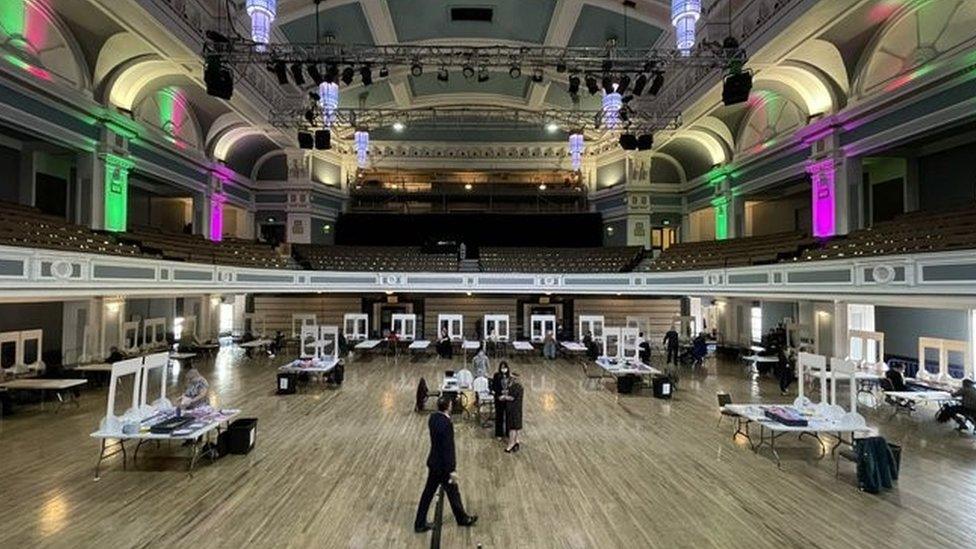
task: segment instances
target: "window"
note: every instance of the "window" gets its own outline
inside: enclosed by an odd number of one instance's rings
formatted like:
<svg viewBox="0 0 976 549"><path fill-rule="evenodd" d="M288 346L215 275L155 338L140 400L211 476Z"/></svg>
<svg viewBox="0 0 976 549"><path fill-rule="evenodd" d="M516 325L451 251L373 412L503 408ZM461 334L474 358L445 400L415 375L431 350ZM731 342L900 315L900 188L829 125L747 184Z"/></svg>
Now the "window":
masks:
<svg viewBox="0 0 976 549"><path fill-rule="evenodd" d="M762 309L758 306L753 306L751 309L751 336L753 342L760 342L762 337Z"/></svg>

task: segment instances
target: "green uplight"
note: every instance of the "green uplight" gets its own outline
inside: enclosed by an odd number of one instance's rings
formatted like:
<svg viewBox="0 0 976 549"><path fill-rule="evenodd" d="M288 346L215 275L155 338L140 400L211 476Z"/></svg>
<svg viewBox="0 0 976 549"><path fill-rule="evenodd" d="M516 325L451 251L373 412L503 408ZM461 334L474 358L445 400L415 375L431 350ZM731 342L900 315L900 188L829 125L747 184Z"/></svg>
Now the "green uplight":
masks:
<svg viewBox="0 0 976 549"><path fill-rule="evenodd" d="M721 197L711 201L714 208L715 226L715 235L717 240L723 240L728 238L728 206L729 202L727 198Z"/></svg>
<svg viewBox="0 0 976 549"><path fill-rule="evenodd" d="M7 34L11 36L24 36L26 17L26 0L4 0L0 2L0 25Z"/></svg>
<svg viewBox="0 0 976 549"><path fill-rule="evenodd" d="M124 232L127 227L127 200L128 172L134 165L132 161L125 158L110 154L105 157L104 206L104 228L109 231Z"/></svg>

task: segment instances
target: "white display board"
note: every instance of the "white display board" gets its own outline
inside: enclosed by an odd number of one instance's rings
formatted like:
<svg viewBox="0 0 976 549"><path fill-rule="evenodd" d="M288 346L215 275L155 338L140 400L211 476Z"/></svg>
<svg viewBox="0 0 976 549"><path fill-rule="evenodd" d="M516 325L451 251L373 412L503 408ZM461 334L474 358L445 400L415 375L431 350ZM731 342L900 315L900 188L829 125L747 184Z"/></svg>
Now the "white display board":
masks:
<svg viewBox="0 0 976 549"><path fill-rule="evenodd" d="M857 366L854 361L832 357L830 362L831 368L830 402L832 406L839 406L837 399L837 381L840 379L847 381L849 396L848 394L849 406L848 411L857 413L857 383L855 377Z"/></svg>
<svg viewBox="0 0 976 549"><path fill-rule="evenodd" d="M302 333L302 327L307 326L312 326L317 325L317 318L315 314L292 313L292 338L300 338Z"/></svg>
<svg viewBox="0 0 976 549"><path fill-rule="evenodd" d="M804 402L806 398L804 394L805 390L805 380L807 372L815 372L822 373L826 371L826 357L812 353L800 352L797 359L798 377L799 381L798 388L798 396L795 402L800 403ZM826 402L826 375L819 375L821 402Z"/></svg>
<svg viewBox="0 0 976 549"><path fill-rule="evenodd" d="M919 379L933 380L945 383L959 384L963 378L973 379L973 368L969 343L965 341L926 337L918 337L918 374ZM964 367L963 377L959 378L952 377L949 372L950 356L960 357ZM935 350L938 354L937 372L929 372L926 366L926 350Z"/></svg>
<svg viewBox="0 0 976 549"><path fill-rule="evenodd" d="M368 336L369 315L364 313L345 313L343 319L343 323L344 335L347 341L359 341L366 340Z"/></svg>
<svg viewBox="0 0 976 549"><path fill-rule="evenodd" d="M555 334L556 326L556 316L551 314L544 314L540 315L534 314L530 316L530 340L534 342L542 342L547 333Z"/></svg>
<svg viewBox="0 0 976 549"><path fill-rule="evenodd" d="M312 325L302 324L300 328L299 339L300 358L309 358L317 356L317 347L319 336L319 329L318 325Z"/></svg>
<svg viewBox="0 0 976 549"><path fill-rule="evenodd" d="M623 359L622 346L622 328L618 327L604 327L604 337L602 341L602 352L601 356L606 358L619 359Z"/></svg>
<svg viewBox="0 0 976 549"><path fill-rule="evenodd" d="M578 334L581 341L587 333L590 333L593 340L596 341L602 341L604 336L605 319L604 315L579 315L579 330Z"/></svg>
<svg viewBox="0 0 976 549"><path fill-rule="evenodd" d="M244 323L244 333L250 332L255 338L263 338L265 335L265 315L262 313L246 313L243 315Z"/></svg>
<svg viewBox="0 0 976 549"><path fill-rule="evenodd" d="M101 420L100 431L107 432L121 432L124 421L139 421L160 411L172 408L172 403L166 398L167 370L169 359L168 351L120 361L113 363L105 417ZM119 380L132 375L131 390L131 398L129 406L121 416L116 414L116 402ZM159 371L159 396L154 402L148 403L151 397L149 385L153 371Z"/></svg>
<svg viewBox="0 0 976 549"><path fill-rule="evenodd" d="M416 323L417 325L416 315L411 313L395 313L391 315L391 324L394 331L402 341L412 341L416 339Z"/></svg>
<svg viewBox="0 0 976 549"><path fill-rule="evenodd" d="M484 314L483 331L484 329L483 337L485 341L505 342L509 341L510 333L510 319L509 315L503 314Z"/></svg>
<svg viewBox="0 0 976 549"><path fill-rule="evenodd" d="M620 356L627 360L636 360L638 356L639 351L638 347L639 329L635 327L627 327L620 329Z"/></svg>
<svg viewBox="0 0 976 549"><path fill-rule="evenodd" d="M151 348L165 345L166 317L156 317L154 318L148 318L143 321L143 348Z"/></svg>
<svg viewBox="0 0 976 549"><path fill-rule="evenodd" d="M848 330L849 350L848 358L858 363L866 365L876 365L883 364L884 360L885 344L885 334L880 332L861 330Z"/></svg>
<svg viewBox="0 0 976 549"><path fill-rule="evenodd" d="M137 353L139 348L138 341L139 337L139 321L130 321L128 322L123 322L120 332L120 340L119 349L126 353Z"/></svg>
<svg viewBox="0 0 976 549"><path fill-rule="evenodd" d="M449 337L452 341L463 341L463 315L457 314L438 314L438 339L442 331L446 329Z"/></svg>
<svg viewBox="0 0 976 549"><path fill-rule="evenodd" d="M300 358L331 358L337 360L339 355L339 351L338 338L339 330L338 326L321 325L302 325L300 337Z"/></svg>
<svg viewBox="0 0 976 549"><path fill-rule="evenodd" d="M141 388L141 393L139 403L139 408L143 415L151 414L152 410L157 406L162 405L169 405L169 401L166 398L167 376L167 370L169 362L169 352L157 353L144 357ZM154 370L159 372L159 384L158 397L150 403L151 394L149 392L149 386L152 380L151 374Z"/></svg>

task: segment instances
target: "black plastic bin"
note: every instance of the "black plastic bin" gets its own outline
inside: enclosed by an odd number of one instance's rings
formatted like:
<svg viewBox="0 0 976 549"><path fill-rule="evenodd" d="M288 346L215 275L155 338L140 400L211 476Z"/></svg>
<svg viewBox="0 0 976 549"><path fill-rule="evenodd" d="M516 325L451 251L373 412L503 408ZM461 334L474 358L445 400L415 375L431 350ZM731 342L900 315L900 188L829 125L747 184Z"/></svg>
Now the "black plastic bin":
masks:
<svg viewBox="0 0 976 549"><path fill-rule="evenodd" d="M298 375L294 373L278 373L277 378L276 393L280 395L287 394L294 394L296 391L296 387L298 380Z"/></svg>
<svg viewBox="0 0 976 549"><path fill-rule="evenodd" d="M249 453L254 447L256 440L256 434L257 418L242 418L236 420L229 425L227 432L227 453L232 454L241 455Z"/></svg>
<svg viewBox="0 0 976 549"><path fill-rule="evenodd" d="M661 399L670 399L672 396L674 386L670 377L666 376L655 376L652 381L653 393L653 397Z"/></svg>
<svg viewBox="0 0 976 549"><path fill-rule="evenodd" d="M630 374L626 374L618 377L617 380L617 392L621 394L630 394L634 392L635 385L639 383L640 378L638 376Z"/></svg>

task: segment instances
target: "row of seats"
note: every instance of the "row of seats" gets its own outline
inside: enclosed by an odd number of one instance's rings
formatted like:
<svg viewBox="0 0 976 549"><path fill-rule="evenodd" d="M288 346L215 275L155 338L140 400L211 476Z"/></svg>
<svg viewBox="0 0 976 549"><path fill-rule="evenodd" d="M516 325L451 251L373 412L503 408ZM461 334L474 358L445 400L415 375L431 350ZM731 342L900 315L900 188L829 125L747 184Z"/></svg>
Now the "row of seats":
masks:
<svg viewBox="0 0 976 549"><path fill-rule="evenodd" d="M292 247L294 258L306 268L314 270L345 271L393 271L416 272L453 272L458 270L457 257L453 254L426 254L418 247L350 246L296 245Z"/></svg>
<svg viewBox="0 0 976 549"><path fill-rule="evenodd" d="M482 270L486 272L578 272L582 273L623 272L632 270L642 258L642 247L550 248L518 248L484 247L480 251L480 262Z"/></svg>
<svg viewBox="0 0 976 549"><path fill-rule="evenodd" d="M800 232L787 232L760 236L721 240L677 243L671 246L652 262L642 268L652 271L687 270L736 267L774 263L795 257L803 250L817 244L816 240Z"/></svg>
<svg viewBox="0 0 976 549"><path fill-rule="evenodd" d="M0 244L76 252L131 256L140 256L141 252L138 246L117 241L110 235L93 231L84 226L68 223L62 218L45 214L38 209L9 202L0 202Z"/></svg>
<svg viewBox="0 0 976 549"><path fill-rule="evenodd" d="M241 239L226 238L219 242L210 241L201 236L166 232L154 227L140 226L130 226L128 231L117 236L121 240L139 245L144 253L166 259L193 262L276 269L288 267L288 258L277 253L269 244Z"/></svg>

